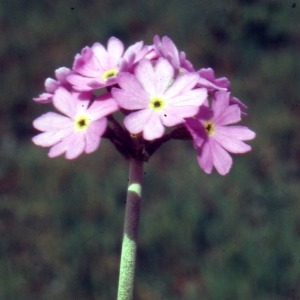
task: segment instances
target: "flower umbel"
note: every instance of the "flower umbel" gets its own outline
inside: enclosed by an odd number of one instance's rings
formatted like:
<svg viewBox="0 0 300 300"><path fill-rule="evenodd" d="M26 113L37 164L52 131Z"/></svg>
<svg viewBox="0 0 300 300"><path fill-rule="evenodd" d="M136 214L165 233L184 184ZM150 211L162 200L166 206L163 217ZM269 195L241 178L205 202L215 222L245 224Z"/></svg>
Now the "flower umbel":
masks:
<svg viewBox="0 0 300 300"><path fill-rule="evenodd" d="M195 147L199 149L198 158L199 165L207 173L211 173L213 165L221 175L228 173L232 164L232 159L228 153L244 153L252 148L241 141L254 138L254 132L243 126L226 126L241 120L247 107L238 99L231 95L231 84L226 77L216 78L213 68L202 68L196 71L193 65L187 60L184 52L178 50L174 42L168 37L155 36L152 45L146 45L141 41L132 45L125 50L122 42L116 37L109 38L106 49L101 43L95 43L90 47L85 47L75 57L72 70L62 66L54 72L57 80L49 78L45 81L46 92L33 99L38 103L51 103L65 115L49 112L34 121L34 127L43 132L33 138L35 144L45 147L50 147L49 156L54 157L64 153L67 159L77 158L83 152L90 153L96 150L100 143L101 137L109 139L121 154L126 158L145 161L165 142L171 139L193 139ZM123 126L111 115L118 110L124 115ZM209 108L208 99L212 99L212 109ZM166 127L172 129L166 132Z"/></svg>

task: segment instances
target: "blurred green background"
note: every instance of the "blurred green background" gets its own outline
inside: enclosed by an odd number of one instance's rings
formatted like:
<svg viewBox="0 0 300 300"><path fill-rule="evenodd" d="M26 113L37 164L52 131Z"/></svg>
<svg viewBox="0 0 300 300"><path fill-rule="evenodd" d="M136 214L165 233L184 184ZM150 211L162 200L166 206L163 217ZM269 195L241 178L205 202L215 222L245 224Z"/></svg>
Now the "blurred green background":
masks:
<svg viewBox="0 0 300 300"><path fill-rule="evenodd" d="M69 162L62 157L51 159L47 157L47 149L34 146L30 139L36 133L30 123L41 114L52 109L51 105L39 105L30 100L44 91L44 79L54 76L54 70L62 66L72 67L74 55L97 41L106 45L109 36L117 36L128 46L139 40L151 45L154 34L169 36L194 64L195 68L213 67L218 77L226 76L232 81L232 94L248 105L248 116L242 122L257 133L257 138L250 142L254 150L244 155L234 155L234 166L228 176L223 177L217 174L207 175L199 168L191 141L171 141L158 150L145 166L145 171L135 292L135 299L201 300L300 299L300 76L300 2L276 0L202 0L178 1L64 0L2 0L0 4L0 93L0 299L9 300L116 299L119 261L128 173L128 164L106 139L97 152Z"/></svg>

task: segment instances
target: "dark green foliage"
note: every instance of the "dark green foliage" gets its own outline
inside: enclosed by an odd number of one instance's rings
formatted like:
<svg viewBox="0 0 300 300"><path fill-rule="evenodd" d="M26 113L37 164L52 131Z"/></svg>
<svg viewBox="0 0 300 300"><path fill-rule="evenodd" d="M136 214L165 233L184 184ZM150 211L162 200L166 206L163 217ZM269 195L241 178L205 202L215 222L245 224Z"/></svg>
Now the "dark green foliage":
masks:
<svg viewBox="0 0 300 300"><path fill-rule="evenodd" d="M123 1L27 1L5 0L0 3L1 46L0 51L1 92L0 114L0 299L9 300L115 299L116 293L128 171L128 164L107 140L103 140L100 149L92 155L84 155L75 161L67 161L62 157L54 159L47 158L47 150L34 146L29 139L36 133L31 124L32 120L53 107L33 103L31 99L44 91L43 84L46 77L53 77L54 70L61 66L71 67L74 56L84 47L97 41L105 44L111 35L121 38L127 46L136 41L143 40L149 44L155 34L170 36L179 48L185 51L196 68L213 66L218 77L225 76L232 81L232 92L248 106L248 116L242 122L257 132L257 138L251 142L254 151L234 158L234 166L228 176L205 175L197 165L196 153L190 141L171 141L162 146L145 165L145 171L138 257L135 299L206 300L230 299L247 300L273 300L300 299L300 103L300 73L299 4L277 0L273 1L238 0L234 1L138 1L128 4Z"/></svg>

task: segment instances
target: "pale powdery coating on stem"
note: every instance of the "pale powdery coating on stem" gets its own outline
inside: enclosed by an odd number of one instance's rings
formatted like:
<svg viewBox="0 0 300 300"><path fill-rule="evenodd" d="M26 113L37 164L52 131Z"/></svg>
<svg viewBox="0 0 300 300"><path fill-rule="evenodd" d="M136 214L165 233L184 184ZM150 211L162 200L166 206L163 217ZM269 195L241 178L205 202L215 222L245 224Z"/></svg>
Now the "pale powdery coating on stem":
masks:
<svg viewBox="0 0 300 300"><path fill-rule="evenodd" d="M51 147L48 153L49 157L55 157L65 153L66 159L73 159L77 157L83 152L90 153L94 151L99 147L101 137L106 128L107 121L105 117L118 109L118 106L109 94L97 98L89 107L90 101L90 93L71 93L64 88L58 88L53 97L53 104L57 110L65 114L65 116L52 112L47 113L34 120L33 124L35 128L43 132L34 137L32 141L37 145L45 147Z"/></svg>
<svg viewBox="0 0 300 300"><path fill-rule="evenodd" d="M203 105L196 117L187 119L185 125L190 132L193 138L195 147L200 148L197 159L200 166L206 173L211 174L213 165L222 176L228 173L232 165L232 159L228 152L235 153L244 153L250 151L251 147L243 142L242 141L250 140L255 137L255 133L246 127L242 126L226 126L235 123L241 121L241 111L238 105L229 105L230 97L230 92L220 91L215 93L212 102L212 108L210 109L206 106Z"/></svg>
<svg viewBox="0 0 300 300"><path fill-rule="evenodd" d="M134 134L143 133L143 137L147 140L152 140L160 137L164 134L165 126L173 126L184 122L184 118L191 117L197 113L200 105L204 102L207 96L207 90L203 88L194 88L198 81L199 77L198 73L189 73L181 74L174 79L174 69L167 59L159 58L154 67L150 61L145 59L140 62L135 69L135 74L121 73L117 74L117 80L120 88L113 88L112 93L113 97L122 108L129 110L136 110L125 117L124 122L125 126L130 133Z"/></svg>

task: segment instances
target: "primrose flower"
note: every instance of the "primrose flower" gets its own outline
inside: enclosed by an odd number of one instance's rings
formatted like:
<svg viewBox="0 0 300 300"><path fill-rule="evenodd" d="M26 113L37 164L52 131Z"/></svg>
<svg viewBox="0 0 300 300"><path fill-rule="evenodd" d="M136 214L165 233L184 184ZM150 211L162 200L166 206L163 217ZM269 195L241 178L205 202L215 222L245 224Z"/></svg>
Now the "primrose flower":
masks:
<svg viewBox="0 0 300 300"><path fill-rule="evenodd" d="M55 70L55 76L57 80L50 78L46 78L44 86L45 84L46 93L44 93L40 94L38 98L33 98L34 101L41 103L48 103L52 101L52 97L55 92L60 86L64 87L69 90L71 89L71 86L69 82L67 82L66 77L72 73L72 69L71 71L70 69L65 67L58 68L60 69Z"/></svg>
<svg viewBox="0 0 300 300"><path fill-rule="evenodd" d="M207 105L207 103L201 107L198 114L193 118L186 119L185 125L193 137L195 147L200 148L197 159L200 166L206 173L210 174L214 166L221 175L224 175L228 173L232 165L232 159L228 152L235 153L244 153L251 150L250 146L241 141L251 140L255 137L255 133L246 127L242 126L225 126L227 125L235 123L241 120L241 111L238 104L230 105L230 92L219 91L214 94L211 110Z"/></svg>
<svg viewBox="0 0 300 300"><path fill-rule="evenodd" d="M191 117L197 113L200 105L204 102L207 96L207 90L203 88L199 88L193 89L198 82L199 76L196 72L180 74L174 79L175 70L167 59L159 58L153 68L152 61L144 59L137 65L133 74L120 72L117 76L117 80L120 88L112 88L112 96L123 109L135 111L125 117L124 124L127 130L133 134L143 133L144 140L152 140L161 137L165 131L164 126L173 126L184 122L184 118Z"/></svg>
<svg viewBox="0 0 300 300"><path fill-rule="evenodd" d="M47 113L34 120L33 124L35 128L43 132L32 138L32 141L37 145L44 147L51 147L48 153L49 157L55 157L65 153L66 159L73 159L77 157L83 152L90 153L96 150L100 144L100 139L106 129L107 121L105 117L118 109L116 102L112 99L108 93L95 99L92 105L90 99L91 93L68 92L64 87L59 87L53 96L53 104L57 109L66 115L65 116L52 112Z"/></svg>
<svg viewBox="0 0 300 300"><path fill-rule="evenodd" d="M143 47L143 42L139 42L129 47L124 54L124 45L120 40L112 36L108 41L107 50L105 48L101 43L94 43L92 47L85 47L80 54L76 54L73 69L75 73L70 75L67 79L77 91L88 91L110 86L116 83L116 76L119 71L127 71L139 60L145 56L148 50L147 46Z"/></svg>

